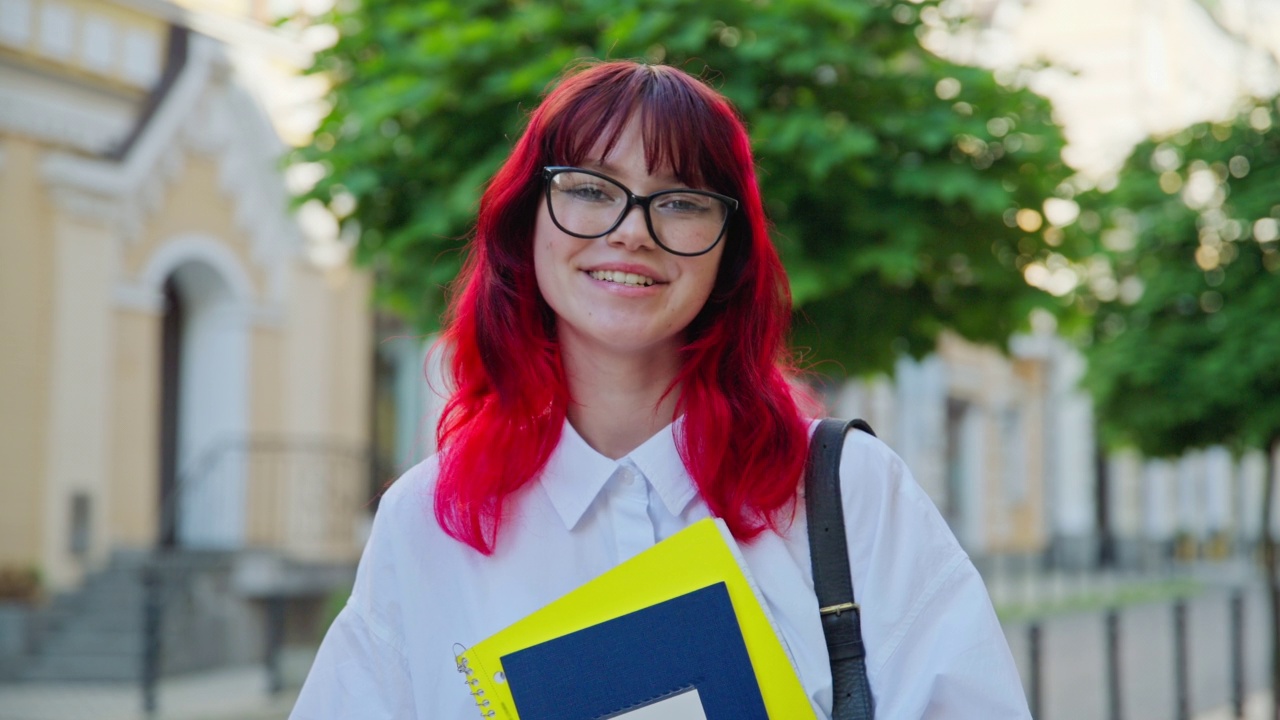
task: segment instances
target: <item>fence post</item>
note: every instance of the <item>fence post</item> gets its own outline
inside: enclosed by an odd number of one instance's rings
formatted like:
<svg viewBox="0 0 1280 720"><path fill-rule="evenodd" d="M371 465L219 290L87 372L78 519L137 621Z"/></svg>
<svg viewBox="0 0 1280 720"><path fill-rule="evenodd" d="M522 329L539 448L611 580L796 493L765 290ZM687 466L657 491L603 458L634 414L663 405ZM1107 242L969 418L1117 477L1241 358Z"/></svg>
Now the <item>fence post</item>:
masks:
<svg viewBox="0 0 1280 720"><path fill-rule="evenodd" d="M1187 632L1187 607L1185 599L1178 599L1174 604L1175 678L1176 706L1176 720L1190 720L1190 697L1189 664Z"/></svg>
<svg viewBox="0 0 1280 720"><path fill-rule="evenodd" d="M1042 660L1041 643L1042 629L1039 621L1033 621L1028 628L1029 674L1029 701L1031 716L1037 720L1044 720L1042 713Z"/></svg>
<svg viewBox="0 0 1280 720"><path fill-rule="evenodd" d="M1106 615L1106 644L1108 685L1109 715L1110 720L1122 720L1121 684L1120 663L1120 645L1119 612L1114 608L1110 608Z"/></svg>
<svg viewBox="0 0 1280 720"><path fill-rule="evenodd" d="M1244 595L1240 589L1235 589L1232 594L1230 600L1231 652L1231 668L1232 702L1234 717L1240 719L1244 719L1244 666L1245 662L1244 653Z"/></svg>
<svg viewBox="0 0 1280 720"><path fill-rule="evenodd" d="M142 705L146 717L151 718L155 716L157 709L157 686L160 672L162 621L163 604L161 595L163 591L161 575L161 563L159 558L154 555L147 559L142 571L142 579L144 592L143 615L143 637L141 679Z"/></svg>
<svg viewBox="0 0 1280 720"><path fill-rule="evenodd" d="M266 666L269 682L269 693L273 696L279 695L282 691L284 685L281 664L281 652L284 642L286 615L286 598L282 595L274 594L266 600L267 620L267 631Z"/></svg>

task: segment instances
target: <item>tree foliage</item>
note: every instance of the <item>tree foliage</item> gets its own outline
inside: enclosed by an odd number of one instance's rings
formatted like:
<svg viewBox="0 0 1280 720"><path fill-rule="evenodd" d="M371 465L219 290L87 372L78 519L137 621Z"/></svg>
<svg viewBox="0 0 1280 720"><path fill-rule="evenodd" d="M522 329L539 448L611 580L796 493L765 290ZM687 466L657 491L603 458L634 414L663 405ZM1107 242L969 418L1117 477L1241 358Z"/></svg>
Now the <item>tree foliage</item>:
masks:
<svg viewBox="0 0 1280 720"><path fill-rule="evenodd" d="M1048 251L1042 234L1021 230L1013 220L1018 209L1036 210L1070 173L1059 158L1063 141L1047 102L1025 90L1002 86L987 70L955 65L922 49L917 37L954 23L933 0L702 0L569 0L555 3L526 0L423 1L359 0L321 18L341 31L337 45L319 55L315 70L332 78L331 111L297 160L322 162L327 173L310 194L333 208L344 224L360 227L357 257L377 270L382 303L429 330L437 320L443 290L461 265L460 252L485 182L506 155L529 110L566 65L580 57L643 59L676 65L707 79L739 106L751 130L767 205L798 309L795 344L837 364L820 368L838 374L887 369L901 350L919 355L932 350L937 333L947 326L974 340L1001 343L1046 295L1026 284L1018 270Z"/></svg>
<svg viewBox="0 0 1280 720"><path fill-rule="evenodd" d="M1095 294L1100 300L1089 335L1087 384L1093 392L1104 431L1112 443L1132 443L1148 455L1165 456L1212 444L1267 448L1280 436L1280 197L1280 134L1272 126L1274 112L1268 103L1253 103L1230 122L1198 124L1168 138L1150 140L1135 148L1113 191L1080 198L1105 218L1101 235L1107 272L1094 278Z"/></svg>

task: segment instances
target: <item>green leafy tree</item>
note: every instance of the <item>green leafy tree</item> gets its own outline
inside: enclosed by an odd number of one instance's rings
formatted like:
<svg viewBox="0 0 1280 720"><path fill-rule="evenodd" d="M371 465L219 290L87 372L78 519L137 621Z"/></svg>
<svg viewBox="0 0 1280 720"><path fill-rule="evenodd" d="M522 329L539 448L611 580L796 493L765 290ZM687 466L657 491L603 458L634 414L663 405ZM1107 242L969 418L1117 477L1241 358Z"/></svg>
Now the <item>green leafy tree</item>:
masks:
<svg viewBox="0 0 1280 720"><path fill-rule="evenodd" d="M888 369L899 352L927 353L944 327L977 341L1003 343L1034 306L1052 299L1024 282L1019 268L1050 251L1038 230L1040 205L1070 173L1059 158L1063 140L1044 98L1000 85L987 70L956 65L922 49L917 37L962 21L944 16L948 3L880 0L651 0L568 0L554 3L531 0L360 0L319 19L340 29L338 44L319 55L314 71L332 78L331 109L310 146L294 160L322 162L328 172L308 196L328 204L345 224L360 227L357 257L378 272L381 303L430 331L442 307L442 293L461 265L460 252L484 184L507 153L528 111L567 64L580 57L643 59L675 65L706 78L739 106L753 135L764 194L798 307L795 344L837 364L820 368L836 375ZM1020 208L1035 215L1021 230L1013 219Z"/></svg>
<svg viewBox="0 0 1280 720"><path fill-rule="evenodd" d="M1141 143L1128 160L1113 191L1083 195L1079 201L1102 219L1102 251L1092 283L1098 304L1088 336L1086 385L1092 390L1104 436L1113 444L1131 444L1149 456L1173 456L1193 448L1221 443L1239 450L1254 448L1267 451L1267 478L1262 506L1264 561L1269 581L1273 611L1280 610L1270 512L1276 477L1275 455L1280 449L1280 237L1280 133L1272 126L1274 113L1268 103L1255 103L1230 122L1198 124L1171 137ZM1280 657L1273 658L1273 687L1280 688ZM1273 624L1273 647L1280 650L1280 624Z"/></svg>

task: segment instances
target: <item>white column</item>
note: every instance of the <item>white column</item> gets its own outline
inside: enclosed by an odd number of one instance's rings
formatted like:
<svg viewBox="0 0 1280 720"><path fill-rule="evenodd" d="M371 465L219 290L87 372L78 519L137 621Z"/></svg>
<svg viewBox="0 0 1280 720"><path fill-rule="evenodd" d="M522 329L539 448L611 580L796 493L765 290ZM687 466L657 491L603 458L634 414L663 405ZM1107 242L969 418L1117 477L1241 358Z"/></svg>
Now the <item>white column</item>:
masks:
<svg viewBox="0 0 1280 720"><path fill-rule="evenodd" d="M1235 481L1234 464L1230 451L1221 446L1213 446L1204 453L1204 473L1203 490L1205 495L1204 510L1205 527L1207 532L1215 534L1231 531L1235 524L1232 499L1235 493Z"/></svg>
<svg viewBox="0 0 1280 720"><path fill-rule="evenodd" d="M68 555L72 498L79 493L90 496L91 553L100 557L105 551L108 474L110 379L113 374L113 318L111 296L116 268L114 240L107 230L58 214L53 221L54 265L52 367L49 374L50 406L47 453L48 478L26 478L26 482L43 482L46 489L45 518L45 568L50 586L60 588L79 582L82 567ZM8 338L9 342L21 344L21 338Z"/></svg>
<svg viewBox="0 0 1280 720"><path fill-rule="evenodd" d="M1260 533L1265 476L1265 454L1255 450L1245 453L1241 458L1237 472L1240 490L1237 495L1237 510L1240 532L1244 539L1249 542L1257 541L1260 537Z"/></svg>
<svg viewBox="0 0 1280 720"><path fill-rule="evenodd" d="M941 502L945 489L946 387L944 362L936 355L931 355L920 361L916 361L905 355L898 360L895 371L896 391L896 421L892 427L875 429L883 434L891 433L893 447L908 465L917 481L936 502Z"/></svg>
<svg viewBox="0 0 1280 720"><path fill-rule="evenodd" d="M1147 540L1162 541L1172 538L1176 528L1175 521L1176 498L1173 488L1174 481L1173 470L1169 461L1156 459L1146 461L1143 476L1144 498L1144 535Z"/></svg>
<svg viewBox="0 0 1280 720"><path fill-rule="evenodd" d="M1190 451L1176 461L1176 484L1177 530L1196 538L1204 538L1205 532L1202 484L1204 471L1203 454L1197 451Z"/></svg>
<svg viewBox="0 0 1280 720"><path fill-rule="evenodd" d="M1046 407L1047 419L1046 456L1050 486L1052 522L1055 533L1061 537L1091 539L1096 532L1095 485L1094 455L1095 449L1093 413L1090 400L1078 387L1085 368L1083 356L1060 342L1049 366L1049 399Z"/></svg>

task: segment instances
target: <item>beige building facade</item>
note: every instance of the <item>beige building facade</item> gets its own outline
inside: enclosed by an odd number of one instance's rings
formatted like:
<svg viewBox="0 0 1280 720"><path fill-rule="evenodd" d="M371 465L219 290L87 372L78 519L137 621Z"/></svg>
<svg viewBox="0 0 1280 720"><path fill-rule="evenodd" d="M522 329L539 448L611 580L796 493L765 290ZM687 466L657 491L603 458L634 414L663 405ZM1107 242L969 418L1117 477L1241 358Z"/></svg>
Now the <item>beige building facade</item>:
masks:
<svg viewBox="0 0 1280 720"><path fill-rule="evenodd" d="M186 8L157 0L0 0L0 338L0 571L36 574L45 593L73 587L118 550L151 548L162 542L184 547L229 550L268 548L306 559L350 560L359 550L365 525L372 343L368 277L340 262L315 262L316 244L337 242L304 229L291 211L279 161L287 147L269 102L280 90L246 68L269 65L287 72L305 53L252 18L253 4L185 3Z"/></svg>
<svg viewBox="0 0 1280 720"><path fill-rule="evenodd" d="M829 411L840 417L863 417L904 460L974 559L1017 557L1033 563L1057 543L1088 542L1093 533L1087 470L1092 458L1092 421L1087 402L1074 387L1069 376L1079 371L1078 358L1059 340L1047 334L1015 338L1009 353L971 343L949 332L940 337L936 352L918 361L904 356L898 361L893 377L851 381L840 386L829 399ZM1063 509L1082 508L1083 518L1067 517ZM1079 501L1065 503L1056 495L1079 494ZM1082 438L1086 447L1067 447Z"/></svg>

